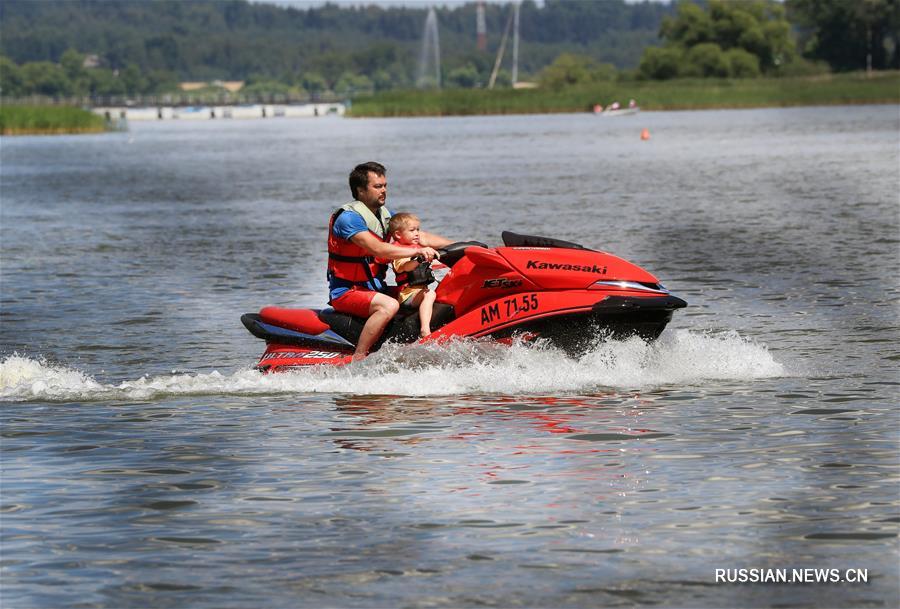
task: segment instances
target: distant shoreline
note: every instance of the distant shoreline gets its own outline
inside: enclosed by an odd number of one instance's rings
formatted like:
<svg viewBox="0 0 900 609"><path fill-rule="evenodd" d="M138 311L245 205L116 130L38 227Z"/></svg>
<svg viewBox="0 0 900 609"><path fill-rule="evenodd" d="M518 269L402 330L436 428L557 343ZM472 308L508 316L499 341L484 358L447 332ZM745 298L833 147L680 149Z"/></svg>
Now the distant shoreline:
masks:
<svg viewBox="0 0 900 609"><path fill-rule="evenodd" d="M900 99L884 100L876 100L863 99L859 100L839 100L816 103L807 103L803 102L793 103L742 105L721 105L661 106L654 106L650 108L639 106L639 113L668 112L682 112L716 110L744 110L761 109L848 106L881 105L900 105ZM582 114L591 112L582 109L576 110L565 109L556 111L520 111L481 113L453 114L419 114L397 115L364 115L357 113L348 113L347 118L416 118L439 117L490 116L504 116L546 114Z"/></svg>
<svg viewBox="0 0 900 609"><path fill-rule="evenodd" d="M553 91L538 89L512 90L472 90L454 89L423 91L385 92L354 100L346 115L352 117L454 116L591 112L596 105L605 106L617 101L624 107L633 98L642 111L663 111L878 104L900 104L900 71L878 72L869 77L862 73L841 74L813 77L753 79L702 79L658 81L605 82Z"/></svg>
<svg viewBox="0 0 900 609"><path fill-rule="evenodd" d="M469 116L581 113L595 112L597 106L605 107L616 101L625 108L633 98L642 112L807 107L845 105L900 104L900 71L886 71L868 76L864 73L837 74L813 77L742 79L704 79L657 81L604 82L552 91L540 89L462 89L391 91L355 99L347 108L345 116L354 118ZM0 107L0 136L27 135L94 134L115 129L109 120L87 109L73 107L8 105ZM276 121L281 114L274 111L262 115Z"/></svg>

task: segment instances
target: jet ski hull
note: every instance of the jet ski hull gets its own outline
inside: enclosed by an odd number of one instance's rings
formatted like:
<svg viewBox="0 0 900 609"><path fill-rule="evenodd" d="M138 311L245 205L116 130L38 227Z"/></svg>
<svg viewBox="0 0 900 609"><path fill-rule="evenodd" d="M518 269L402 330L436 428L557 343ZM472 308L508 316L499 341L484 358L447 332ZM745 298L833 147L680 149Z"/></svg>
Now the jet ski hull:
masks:
<svg viewBox="0 0 900 609"><path fill-rule="evenodd" d="M406 343L445 340L454 337L485 338L503 341L519 338L529 341L540 339L575 356L602 339L621 339L636 335L645 340L654 340L664 331L675 310L686 305L684 301L671 295L653 296L605 295L590 291L575 294L531 293L496 299L469 313L448 323L440 323L440 308L434 318L436 330L426 339L417 338L418 312L412 312L392 322L378 346L388 341ZM349 362L364 320L330 310L305 310L331 322L328 331L313 334L319 328L307 328L305 332L294 329L286 329L265 321L278 312L292 312L288 309L270 310L266 319L257 314L245 314L241 320L250 332L267 341L267 348L257 366L261 371L271 372L315 365L341 365Z"/></svg>

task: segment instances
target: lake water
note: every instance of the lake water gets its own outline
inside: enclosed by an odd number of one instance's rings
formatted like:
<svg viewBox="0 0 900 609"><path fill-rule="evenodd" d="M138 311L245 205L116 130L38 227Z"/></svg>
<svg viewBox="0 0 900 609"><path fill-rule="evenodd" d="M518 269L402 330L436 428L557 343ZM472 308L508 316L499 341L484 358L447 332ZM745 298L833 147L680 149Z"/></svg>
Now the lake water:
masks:
<svg viewBox="0 0 900 609"><path fill-rule="evenodd" d="M134 123L129 132L95 136L2 138L0 421L2 425L2 606L136 608L429 607L897 607L898 585L900 332L900 116L897 105L640 114L622 119L577 115L361 120L336 118ZM633 340L601 344L577 361L552 350L463 342L443 347L389 347L357 366L262 377L252 369L264 345L241 327L239 316L268 304L317 307L324 303L325 228L330 210L349 199L345 176L356 162L375 159L389 168L389 208L418 212L426 231L499 245L500 230L552 236L616 253L645 267L688 303L655 345ZM835 569L827 583L717 583L716 569Z"/></svg>

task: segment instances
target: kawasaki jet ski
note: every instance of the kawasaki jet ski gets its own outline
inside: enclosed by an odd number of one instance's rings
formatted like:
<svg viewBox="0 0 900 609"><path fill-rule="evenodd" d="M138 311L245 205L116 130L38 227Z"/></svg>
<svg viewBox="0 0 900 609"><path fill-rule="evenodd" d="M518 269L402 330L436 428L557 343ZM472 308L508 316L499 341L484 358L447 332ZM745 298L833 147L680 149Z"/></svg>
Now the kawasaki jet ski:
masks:
<svg viewBox="0 0 900 609"><path fill-rule="evenodd" d="M444 340L451 337L489 338L501 341L542 339L573 354L595 343L599 337L622 338L635 335L652 341L662 333L675 311L688 303L670 294L652 274L623 259L564 240L502 232L503 247L492 248L475 241L455 243L438 250L441 263L450 269L437 286L431 322L432 335L420 340L418 309L402 307L373 348L373 352L386 342L406 343ZM329 309L294 309L268 307L241 317L242 324L256 337L266 341L266 349L256 368L264 372L274 372L312 365L349 363L365 320Z"/></svg>

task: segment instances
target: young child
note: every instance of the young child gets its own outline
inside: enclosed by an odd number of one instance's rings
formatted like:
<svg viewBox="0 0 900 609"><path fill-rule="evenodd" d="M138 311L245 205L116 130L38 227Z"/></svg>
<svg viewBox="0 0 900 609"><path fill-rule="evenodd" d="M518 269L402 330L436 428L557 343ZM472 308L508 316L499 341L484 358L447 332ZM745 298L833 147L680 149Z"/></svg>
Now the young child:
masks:
<svg viewBox="0 0 900 609"><path fill-rule="evenodd" d="M420 336L425 337L431 334L430 323L436 294L425 285L410 285L410 274L422 263L409 257L392 260L392 267L397 278L397 283L400 290L397 297L401 305L407 303L419 309L420 325ZM419 246L420 219L412 213L399 213L391 216L388 227L388 232L394 241L401 245L414 246Z"/></svg>

